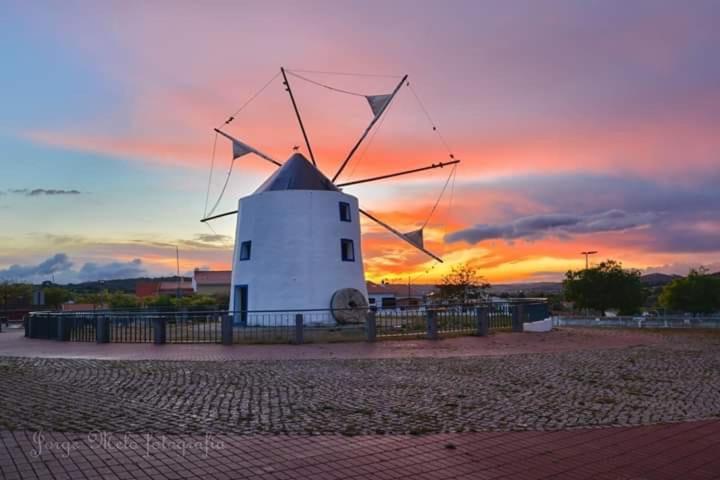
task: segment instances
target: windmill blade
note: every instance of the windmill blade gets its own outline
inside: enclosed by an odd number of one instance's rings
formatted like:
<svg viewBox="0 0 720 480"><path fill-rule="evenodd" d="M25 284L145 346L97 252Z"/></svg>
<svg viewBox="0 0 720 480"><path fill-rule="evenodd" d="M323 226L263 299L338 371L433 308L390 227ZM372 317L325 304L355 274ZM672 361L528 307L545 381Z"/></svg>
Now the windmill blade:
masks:
<svg viewBox="0 0 720 480"><path fill-rule="evenodd" d="M233 145L233 160L248 153L252 153L277 166L282 166L281 163L273 159L268 155L245 143L220 130L215 127L214 131L230 140Z"/></svg>
<svg viewBox="0 0 720 480"><path fill-rule="evenodd" d="M442 259L436 255L424 248L422 238L422 228L420 231L416 231L405 234L399 231L365 211L361 209L358 210L364 215L414 247L441 263L443 263Z"/></svg>
<svg viewBox="0 0 720 480"><path fill-rule="evenodd" d="M232 210L234 211L225 212L220 214L214 215L202 219L199 221L203 223L208 222L208 221L239 213L238 212L238 210Z"/></svg>
<svg viewBox="0 0 720 480"><path fill-rule="evenodd" d="M352 157L373 127L380 118L399 90L407 79L408 75L406 73L402 78L392 93L388 96L376 96L366 97L372 109L374 116L372 120L359 139L350 151L338 170L332 178L333 184L345 168Z"/></svg>
<svg viewBox="0 0 720 480"><path fill-rule="evenodd" d="M342 187L365 183L386 179L433 169L438 168L443 168L443 167L460 163L460 160L453 160L446 162L442 162L428 166L395 173L389 174L353 181L337 184L336 187Z"/></svg>

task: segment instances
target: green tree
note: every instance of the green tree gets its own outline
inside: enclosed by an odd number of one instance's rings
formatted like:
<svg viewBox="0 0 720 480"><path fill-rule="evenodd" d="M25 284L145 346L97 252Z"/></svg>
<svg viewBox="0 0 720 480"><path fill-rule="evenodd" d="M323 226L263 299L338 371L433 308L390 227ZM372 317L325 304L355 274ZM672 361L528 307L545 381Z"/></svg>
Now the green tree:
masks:
<svg viewBox="0 0 720 480"><path fill-rule="evenodd" d="M199 294L195 294L172 299L174 305L178 308L197 310L208 310L216 307L217 301L215 297L209 295Z"/></svg>
<svg viewBox="0 0 720 480"><path fill-rule="evenodd" d="M702 268L690 271L687 277L674 280L664 287L659 297L659 303L662 307L672 311L678 311L694 313L712 313L720 310L720 278L708 274L707 269Z"/></svg>
<svg viewBox="0 0 720 480"><path fill-rule="evenodd" d="M450 273L443 277L440 285L436 285L439 291L439 298L443 301L450 303L463 304L485 299L487 296L486 290L490 288L490 284L484 281L483 277L478 274L476 269L468 264L453 267Z"/></svg>
<svg viewBox="0 0 720 480"><path fill-rule="evenodd" d="M161 295L159 296L155 296L147 298L144 301L145 306L152 308L170 308L174 307L173 299L166 295Z"/></svg>
<svg viewBox="0 0 720 480"><path fill-rule="evenodd" d="M642 306L646 293L640 279L641 272L633 269L623 269L621 263L613 260L607 260L594 267L576 271L568 271L563 282L564 295L567 300L574 302L576 308L583 309L591 309L604 313L610 309L618 309L621 315L635 314Z"/></svg>
<svg viewBox="0 0 720 480"><path fill-rule="evenodd" d="M102 306L109 305L110 301L111 295L108 290L104 290L96 293L89 293L77 295L74 299L76 303L92 304L96 307Z"/></svg>
<svg viewBox="0 0 720 480"><path fill-rule="evenodd" d="M229 294L225 293L217 293L212 295L214 298L218 309L228 309L229 303Z"/></svg>
<svg viewBox="0 0 720 480"><path fill-rule="evenodd" d="M114 310L121 310L134 309L139 306L139 299L133 294L128 294L117 292L110 294L108 301L110 308Z"/></svg>
<svg viewBox="0 0 720 480"><path fill-rule="evenodd" d="M12 283L8 281L0 282L0 303L3 311L13 308L30 305L32 301L32 286L28 284L16 283Z"/></svg>
<svg viewBox="0 0 720 480"><path fill-rule="evenodd" d="M66 302L71 299L71 294L67 289L60 287L53 286L44 288L43 293L44 291L45 304L52 307L56 309L60 307L60 305Z"/></svg>

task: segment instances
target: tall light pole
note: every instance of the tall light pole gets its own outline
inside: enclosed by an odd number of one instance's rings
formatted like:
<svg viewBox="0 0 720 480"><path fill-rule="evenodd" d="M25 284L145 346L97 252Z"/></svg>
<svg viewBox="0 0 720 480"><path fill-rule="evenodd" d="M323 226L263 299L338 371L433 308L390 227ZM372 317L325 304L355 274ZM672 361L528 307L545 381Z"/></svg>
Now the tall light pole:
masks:
<svg viewBox="0 0 720 480"><path fill-rule="evenodd" d="M177 245L176 247L176 271L178 279L177 282L176 294L176 298L179 299L181 294L182 278L181 280L180 273L179 253L179 249Z"/></svg>
<svg viewBox="0 0 720 480"><path fill-rule="evenodd" d="M587 270L589 267L589 256L598 253L598 251L584 251L579 253L582 253L580 254L585 256L585 269Z"/></svg>

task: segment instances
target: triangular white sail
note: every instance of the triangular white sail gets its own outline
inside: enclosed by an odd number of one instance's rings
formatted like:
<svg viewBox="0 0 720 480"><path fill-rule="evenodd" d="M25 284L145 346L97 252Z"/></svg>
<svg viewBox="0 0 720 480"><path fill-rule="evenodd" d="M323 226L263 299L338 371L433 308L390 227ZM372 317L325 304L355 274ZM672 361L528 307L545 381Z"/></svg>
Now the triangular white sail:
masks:
<svg viewBox="0 0 720 480"><path fill-rule="evenodd" d="M417 230L402 234L409 242L418 247L424 248L423 230L422 228Z"/></svg>
<svg viewBox="0 0 720 480"><path fill-rule="evenodd" d="M243 143L236 139L232 139L233 160L250 153L254 151L251 147Z"/></svg>
<svg viewBox="0 0 720 480"><path fill-rule="evenodd" d="M365 96L368 102L373 113L376 117L381 114L384 109L392 97L392 94L385 95L379 95Z"/></svg>

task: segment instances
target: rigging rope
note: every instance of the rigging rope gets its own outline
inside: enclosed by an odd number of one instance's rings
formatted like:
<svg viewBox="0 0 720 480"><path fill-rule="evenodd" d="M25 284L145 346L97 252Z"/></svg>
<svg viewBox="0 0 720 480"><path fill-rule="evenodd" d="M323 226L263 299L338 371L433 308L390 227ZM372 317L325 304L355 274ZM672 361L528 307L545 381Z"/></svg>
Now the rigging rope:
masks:
<svg viewBox="0 0 720 480"><path fill-rule="evenodd" d="M232 122L237 114L245 108L267 88L282 72L278 72L267 82L263 86L263 87L254 94L233 113L232 113L224 123L217 127L219 128Z"/></svg>
<svg viewBox="0 0 720 480"><path fill-rule="evenodd" d="M457 164L455 164L452 169L443 187L439 196L429 214L427 218L421 227L423 230L427 224L436 210L438 205L439 204L452 177L453 177L456 170Z"/></svg>
<svg viewBox="0 0 720 480"><path fill-rule="evenodd" d="M457 171L454 168L452 178L451 188L448 205L448 214L445 221L442 225L442 230L445 231L450 219L450 212L452 212L452 208L456 178ZM447 246L446 242L443 242L443 255L447 250Z"/></svg>
<svg viewBox="0 0 720 480"><path fill-rule="evenodd" d="M440 140L445 147L450 157L450 158L454 158L452 150L432 119L428 111L425 107L423 103L409 82L408 81L407 85L413 94L419 105L429 122L432 127L433 131L437 134Z"/></svg>
<svg viewBox="0 0 720 480"><path fill-rule="evenodd" d="M217 141L218 134L215 132L212 150L211 161L211 166L208 180L208 184L206 194L204 210L204 217L207 217L207 208L208 204L211 184L214 168L215 157Z"/></svg>
<svg viewBox="0 0 720 480"><path fill-rule="evenodd" d="M289 73L295 77L316 85L336 92L350 95L363 97L367 97L368 95L356 92L354 92L342 89L325 84L308 78L300 75L289 70L285 70Z"/></svg>
<svg viewBox="0 0 720 480"><path fill-rule="evenodd" d="M363 73L349 72L344 72L322 71L314 70L294 69L292 70L296 72L318 74L346 76L371 77L396 78L401 78L402 75L376 74ZM286 71L290 71L288 68Z"/></svg>
<svg viewBox="0 0 720 480"><path fill-rule="evenodd" d="M228 185L233 168L236 159L233 159L232 161L219 196L218 196L217 200L210 211L205 216L212 216L217 208Z"/></svg>
<svg viewBox="0 0 720 480"><path fill-rule="evenodd" d="M207 209L214 167L217 139L217 133L216 131L213 146L211 161L211 167L209 177L205 203L205 211L204 216L207 217L213 214L218 206L224 194L229 182L230 177L235 162L235 158L231 163L224 184L217 199L209 213L208 213ZM282 73L278 72L247 100L217 128L221 128L234 120L236 115L249 105L254 100L267 89L270 84Z"/></svg>

